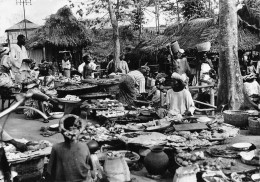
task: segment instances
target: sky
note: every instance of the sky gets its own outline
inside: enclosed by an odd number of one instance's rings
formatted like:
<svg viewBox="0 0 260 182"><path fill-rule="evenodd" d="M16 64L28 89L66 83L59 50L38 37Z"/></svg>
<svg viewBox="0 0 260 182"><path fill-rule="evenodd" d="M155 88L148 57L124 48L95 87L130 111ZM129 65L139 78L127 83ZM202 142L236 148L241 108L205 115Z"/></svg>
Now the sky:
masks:
<svg viewBox="0 0 260 182"><path fill-rule="evenodd" d="M68 4L68 0L31 0L31 5L29 4L25 6L25 10L26 18L27 19L32 22L39 25L43 25L45 21L45 20L48 16L57 12L57 10L67 4ZM23 6L18 3L19 4L15 3L22 0L0 0L0 41L6 39L6 35L5 30L17 23L23 20ZM146 18L149 19L148 24L146 26L150 27L153 26L155 27L155 15L151 11L146 13ZM161 21L159 22L163 23L163 17Z"/></svg>
<svg viewBox="0 0 260 182"><path fill-rule="evenodd" d="M38 25L43 25L45 21L45 18L52 14L56 13L58 9L62 7L68 3L68 1L66 0L31 0L31 5L26 5L25 8L26 19L27 19ZM23 6L19 4L16 4L16 1L21 1L19 0L0 0L0 37L6 36L5 31L7 29L17 23L23 20Z"/></svg>

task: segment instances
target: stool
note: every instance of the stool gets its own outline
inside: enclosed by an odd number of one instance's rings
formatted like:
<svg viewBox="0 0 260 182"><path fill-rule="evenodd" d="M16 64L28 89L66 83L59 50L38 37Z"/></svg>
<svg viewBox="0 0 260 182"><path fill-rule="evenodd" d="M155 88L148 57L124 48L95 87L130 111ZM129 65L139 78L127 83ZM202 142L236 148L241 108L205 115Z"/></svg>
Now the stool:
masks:
<svg viewBox="0 0 260 182"><path fill-rule="evenodd" d="M5 96L1 95L2 105L1 111L2 109L2 111L6 109L7 108L9 108L16 100L15 94L12 94L8 96L6 94ZM5 108L5 102L8 101L8 106Z"/></svg>

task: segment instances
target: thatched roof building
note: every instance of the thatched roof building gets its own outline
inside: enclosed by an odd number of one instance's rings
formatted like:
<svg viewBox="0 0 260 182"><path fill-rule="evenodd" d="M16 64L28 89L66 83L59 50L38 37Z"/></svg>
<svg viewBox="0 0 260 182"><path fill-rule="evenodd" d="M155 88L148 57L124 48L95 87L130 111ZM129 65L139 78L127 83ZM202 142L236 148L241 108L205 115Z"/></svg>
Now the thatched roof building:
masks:
<svg viewBox="0 0 260 182"><path fill-rule="evenodd" d="M143 42L136 48L143 52L150 53L156 50L160 49L165 48L167 44L178 40L180 47L186 50L192 49L196 49L196 44L201 43L206 41L210 41L212 46L211 51L214 52L218 52L219 42L218 43L219 28L217 20L210 18L200 18L194 19L183 23L179 25L175 24L166 28L164 34L159 36L155 39ZM260 30L256 26L252 26L243 18L244 13L241 13L242 15L238 16L238 49L243 51L252 50L255 48L256 43L260 42ZM248 8L245 6L243 9L243 11L247 11L244 8Z"/></svg>
<svg viewBox="0 0 260 182"><path fill-rule="evenodd" d="M77 20L75 16L72 13L69 7L65 6L64 7L58 10L56 14L53 14L48 18L43 26L37 29L31 39L28 41L27 46L30 48L39 46L50 45L61 47L83 47L89 44L90 42L87 31L83 23Z"/></svg>

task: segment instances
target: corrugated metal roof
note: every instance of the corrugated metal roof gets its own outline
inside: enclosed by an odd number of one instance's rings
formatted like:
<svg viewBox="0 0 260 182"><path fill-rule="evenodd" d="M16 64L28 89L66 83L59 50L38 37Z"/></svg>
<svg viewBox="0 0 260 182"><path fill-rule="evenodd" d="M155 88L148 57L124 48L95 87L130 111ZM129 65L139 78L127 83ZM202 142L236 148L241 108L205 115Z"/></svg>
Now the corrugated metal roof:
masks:
<svg viewBox="0 0 260 182"><path fill-rule="evenodd" d="M26 19L24 20L23 20L7 29L4 31L6 32L14 30L21 30L25 29L25 20L26 22L26 29L35 29L39 27L40 26Z"/></svg>

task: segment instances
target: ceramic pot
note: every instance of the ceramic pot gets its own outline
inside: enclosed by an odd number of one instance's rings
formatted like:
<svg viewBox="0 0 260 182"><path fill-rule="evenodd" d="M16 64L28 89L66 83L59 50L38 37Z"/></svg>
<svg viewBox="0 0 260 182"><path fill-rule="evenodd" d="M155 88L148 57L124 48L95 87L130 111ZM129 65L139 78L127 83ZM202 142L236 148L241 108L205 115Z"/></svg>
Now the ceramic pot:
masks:
<svg viewBox="0 0 260 182"><path fill-rule="evenodd" d="M151 152L148 153L144 159L144 165L147 170L149 174L156 175L160 175L164 174L167 169L168 165L169 159L166 153L164 153L163 149L164 148L159 146L151 149Z"/></svg>

